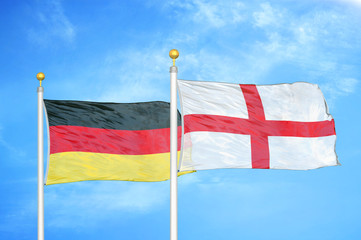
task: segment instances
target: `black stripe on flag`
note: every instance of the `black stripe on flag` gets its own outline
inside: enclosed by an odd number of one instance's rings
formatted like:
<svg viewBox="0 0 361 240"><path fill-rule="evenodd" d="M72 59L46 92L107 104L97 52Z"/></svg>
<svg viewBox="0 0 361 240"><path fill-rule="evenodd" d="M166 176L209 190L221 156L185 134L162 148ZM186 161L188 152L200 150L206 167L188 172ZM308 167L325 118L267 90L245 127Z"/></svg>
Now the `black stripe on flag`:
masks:
<svg viewBox="0 0 361 240"><path fill-rule="evenodd" d="M170 103L160 101L136 103L116 103L94 102L83 101L61 100L44 100L49 122L49 126L67 125L70 126L80 126L105 129L128 130L144 130L164 128L170 128ZM178 111L178 126L181 126L181 117Z"/></svg>

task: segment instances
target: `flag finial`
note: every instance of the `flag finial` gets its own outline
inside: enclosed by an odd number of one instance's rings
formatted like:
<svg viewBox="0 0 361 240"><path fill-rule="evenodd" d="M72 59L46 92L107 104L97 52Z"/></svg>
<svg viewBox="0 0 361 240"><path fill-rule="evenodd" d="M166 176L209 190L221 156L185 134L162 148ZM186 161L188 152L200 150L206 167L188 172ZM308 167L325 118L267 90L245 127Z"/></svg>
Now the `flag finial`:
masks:
<svg viewBox="0 0 361 240"><path fill-rule="evenodd" d="M40 88L41 86L42 81L45 79L45 74L41 72L39 72L36 76L36 77L40 82Z"/></svg>
<svg viewBox="0 0 361 240"><path fill-rule="evenodd" d="M175 66L175 59L178 58L179 54L178 50L174 49L172 49L171 51L170 49L169 55L173 60L173 66Z"/></svg>

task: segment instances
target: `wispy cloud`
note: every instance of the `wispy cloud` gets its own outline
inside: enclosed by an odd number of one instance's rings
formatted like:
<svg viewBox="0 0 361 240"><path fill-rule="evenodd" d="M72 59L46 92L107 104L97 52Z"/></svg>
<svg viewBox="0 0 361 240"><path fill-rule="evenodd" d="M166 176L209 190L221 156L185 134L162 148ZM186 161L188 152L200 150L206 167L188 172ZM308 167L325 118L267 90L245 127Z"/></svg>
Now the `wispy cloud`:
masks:
<svg viewBox="0 0 361 240"><path fill-rule="evenodd" d="M217 28L223 27L229 24L237 24L243 21L244 19L243 13L244 9L244 4L240 1L218 1L196 0L188 0L184 1L176 0L171 1L167 1L164 7L168 9L172 8L179 9L183 12L183 11L187 11L187 15L189 14L190 18L193 23L202 23L208 27ZM177 16L181 17L181 13Z"/></svg>
<svg viewBox="0 0 361 240"><path fill-rule="evenodd" d="M76 35L76 31L74 26L65 14L60 0L52 0L50 1L42 2L37 5L35 10L36 18L37 23L32 27L28 31L28 37L30 41L43 45L47 46L51 41L55 39L59 39L67 43L70 43L74 41Z"/></svg>
<svg viewBox="0 0 361 240"><path fill-rule="evenodd" d="M169 49L154 47L140 50L131 49L123 50L125 49L116 50L105 57L104 66L99 69L100 74L104 79L100 79L103 84L103 89L102 94L96 99L100 101L108 101L123 102L161 100L169 100L169 91L165 92L164 89L167 89L169 84L169 76L167 66L171 66L171 61L168 54ZM107 79L112 79L108 83Z"/></svg>
<svg viewBox="0 0 361 240"><path fill-rule="evenodd" d="M334 88L338 88L338 82L346 78L357 78L357 66L348 63L347 52L361 51L361 34L356 26L360 19L356 14L337 7L322 8L312 7L301 13L270 2L256 3L247 3L239 1L215 2L193 0L195 1L175 1L167 2L166 7L176 13L184 21L192 21L193 25L187 23L187 31L177 31L176 37L170 36L169 41L178 43L189 51L182 56L183 71L193 73L190 77L194 79L238 82L269 83L270 79L282 80L285 76L269 75L276 69L283 65L287 68L293 67L294 74L302 73L303 78L295 81L310 81L318 83L325 81L334 83ZM233 21L234 17L231 13L225 14L232 9L237 9L240 21ZM243 44L244 39L248 39L248 35L255 40L251 43ZM205 43L205 39L212 42L211 48ZM208 16L212 16L213 22L209 21ZM176 24L183 25L182 21ZM204 26L197 32L200 26ZM193 70L198 68L198 72ZM225 38L229 35L230 39Z"/></svg>
<svg viewBox="0 0 361 240"><path fill-rule="evenodd" d="M350 4L354 6L361 7L361 1L359 0L331 0L329 1L334 1L342 3Z"/></svg>
<svg viewBox="0 0 361 240"><path fill-rule="evenodd" d="M357 66L348 62L347 56L348 52L361 51L361 35L357 27L358 17L339 8L310 8L300 13L289 8L279 6L270 2L256 3L250 3L228 0L224 2L219 2L200 0L191 0L183 1L174 0L165 2L156 2L161 10L172 19L175 31L160 34L149 40L147 47L139 48L116 48L104 56L100 56L102 65L97 64L96 68L92 68L92 76L98 76L99 82L97 97L91 100L129 102L136 101L169 100L169 92L163 89L169 89L168 67L171 63L168 54L170 44L181 51L181 56L177 61L180 67L178 77L187 79L249 83L269 83L283 81L309 81L321 84L326 81L332 83L332 88L338 89L343 79L359 79ZM280 68L289 69L290 76L275 74L275 69ZM354 93L347 90L342 96ZM243 40L251 38L255 41Z"/></svg>
<svg viewBox="0 0 361 240"><path fill-rule="evenodd" d="M358 18L336 9L322 10L312 10L303 15L299 16L285 9L280 9L268 3L260 4L260 10L253 13L254 21L254 25L262 30L265 34L266 40L256 42L250 50L245 71L246 75L258 82L262 83L264 76L274 68L283 64L293 65L295 69L300 69L304 78L298 80L315 82L323 85L323 89L332 101L339 97L354 93L358 80L354 77L348 76L358 76L357 66L348 64L347 52L356 51L360 51L361 36L355 27Z"/></svg>
<svg viewBox="0 0 361 240"><path fill-rule="evenodd" d="M341 79L332 79L328 82L323 82L325 83L320 84L320 86L324 93L326 93L328 98L327 99L328 104L331 109L335 105L336 101L339 97L343 97L355 93L357 88L359 84L359 80L352 78L343 78Z"/></svg>
<svg viewBox="0 0 361 240"><path fill-rule="evenodd" d="M257 11L253 13L254 23L255 26L259 27L263 27L271 25L278 25L278 27L281 23L280 19L281 20L283 20L283 16L281 12L278 9L272 8L270 4L268 3L263 3L260 5L262 10L261 11Z"/></svg>
<svg viewBox="0 0 361 240"><path fill-rule="evenodd" d="M280 200L269 198L273 192L279 191L281 189L287 189L289 192L295 185L291 182L282 182L272 183L260 182L238 181L233 177L218 172L217 176L216 178L213 171L198 173L204 176L202 177L192 184L191 191L194 191L198 194L192 195L192 201L205 203L203 205L193 206L192 204L184 205L182 211L189 214L196 207L198 212L207 212L207 217L201 220L205 221L207 226L215 226L219 225L219 218L224 219L223 223L234 225L235 216L240 212L245 219L251 220L272 216L282 209L276 208L274 202ZM180 189L180 194L192 194L186 191L188 189L181 186ZM259 206L265 204L263 200L267 195L267 207L259 209ZM214 207L217 203L226 200L227 204ZM286 209L284 208L290 207L286 204L280 207ZM225 189L232 189L232 191L225 191Z"/></svg>
<svg viewBox="0 0 361 240"><path fill-rule="evenodd" d="M338 86L341 91L346 94L354 93L355 91L359 81L357 79L351 78L343 78L345 79L340 79L342 80L338 82Z"/></svg>
<svg viewBox="0 0 361 240"><path fill-rule="evenodd" d="M140 214L145 214L151 211L158 209L168 202L168 198L169 186L167 182L153 183L142 183L136 182L132 183L126 182L85 182L47 186L45 190L46 203L45 208L47 210L47 224L52 227L67 228L74 228L96 226L98 222L113 218L120 218L126 214L127 216L131 212L133 217Z"/></svg>
<svg viewBox="0 0 361 240"><path fill-rule="evenodd" d="M97 228L103 222L113 221L136 218L140 216L149 214L169 206L169 181L148 183L144 182L102 181L89 181L87 182L82 182L45 186L44 191L46 228L57 229L55 228L68 229ZM34 222L36 218L36 199L31 197L27 197L18 199L11 204L12 208L0 213L0 232L6 232L10 233L17 232L24 233L34 226ZM179 178L179 186L183 189L200 182L199 178L194 174L190 174ZM37 179L32 178L9 182L9 184L36 184Z"/></svg>
<svg viewBox="0 0 361 240"><path fill-rule="evenodd" d="M0 128L0 147L2 146L4 148L9 152L9 156L23 157L27 154L24 151L17 147L15 147L7 142L3 137L3 129L1 125Z"/></svg>
<svg viewBox="0 0 361 240"><path fill-rule="evenodd" d="M34 225L34 221L36 221L36 202L34 201L28 196L27 200L23 199L21 201L21 205L17 205L15 210L9 213L9 209L2 208L6 211L0 213L0 236L2 233L6 233L6 235L11 234L12 239L25 239L31 235L29 231ZM10 209L12 210L15 208L11 207ZM13 207L16 204L12 204Z"/></svg>

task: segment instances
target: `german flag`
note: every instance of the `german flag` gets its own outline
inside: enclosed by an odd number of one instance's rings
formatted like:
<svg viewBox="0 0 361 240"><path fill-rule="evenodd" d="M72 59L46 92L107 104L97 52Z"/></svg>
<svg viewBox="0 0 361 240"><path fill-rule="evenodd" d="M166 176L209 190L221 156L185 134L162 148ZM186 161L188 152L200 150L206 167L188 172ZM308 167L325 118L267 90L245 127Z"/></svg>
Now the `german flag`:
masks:
<svg viewBox="0 0 361 240"><path fill-rule="evenodd" d="M113 180L136 181L161 181L169 179L170 173L170 104L166 102L122 103L110 103L62 100L44 100L47 116L49 129L50 147L47 174L46 185L89 180ZM181 118L178 111L178 151L180 150L181 126Z"/></svg>

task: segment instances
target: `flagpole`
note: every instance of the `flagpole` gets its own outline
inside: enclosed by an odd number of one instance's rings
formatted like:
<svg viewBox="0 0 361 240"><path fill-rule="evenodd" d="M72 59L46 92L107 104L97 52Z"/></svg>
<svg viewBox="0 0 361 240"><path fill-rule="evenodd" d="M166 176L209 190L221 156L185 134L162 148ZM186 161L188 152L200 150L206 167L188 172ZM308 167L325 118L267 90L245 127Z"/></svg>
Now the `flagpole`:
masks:
<svg viewBox="0 0 361 240"><path fill-rule="evenodd" d="M170 240L177 240L178 236L178 231L177 196L177 177L178 173L177 160L177 102L177 74L178 70L175 64L175 59L179 56L179 52L175 49L173 49L169 52L169 56L173 59L173 66L170 67L171 94L170 109Z"/></svg>
<svg viewBox="0 0 361 240"><path fill-rule="evenodd" d="M40 85L37 89L38 101L38 240L44 240L44 156L43 145L44 141L43 136L43 94L44 90L41 84L43 79L44 81L45 75L41 72L39 72L36 77L40 81Z"/></svg>

